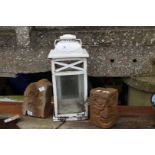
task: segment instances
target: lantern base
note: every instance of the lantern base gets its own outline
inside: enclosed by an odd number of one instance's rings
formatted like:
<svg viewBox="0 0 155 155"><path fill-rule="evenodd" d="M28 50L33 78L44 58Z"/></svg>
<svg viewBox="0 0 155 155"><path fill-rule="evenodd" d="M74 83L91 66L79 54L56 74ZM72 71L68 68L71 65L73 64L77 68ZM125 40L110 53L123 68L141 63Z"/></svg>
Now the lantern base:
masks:
<svg viewBox="0 0 155 155"><path fill-rule="evenodd" d="M66 117L68 116L64 117L57 117L53 116L53 121L74 121L87 120L88 118L88 116L83 116L82 117L80 116L81 117L77 116L72 117L74 116L70 116Z"/></svg>

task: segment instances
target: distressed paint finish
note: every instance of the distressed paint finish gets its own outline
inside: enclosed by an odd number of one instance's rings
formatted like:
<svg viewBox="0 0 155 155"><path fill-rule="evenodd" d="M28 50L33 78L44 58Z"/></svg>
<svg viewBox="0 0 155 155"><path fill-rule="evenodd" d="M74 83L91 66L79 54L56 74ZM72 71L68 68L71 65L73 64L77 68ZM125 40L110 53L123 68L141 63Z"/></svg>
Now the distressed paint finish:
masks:
<svg viewBox="0 0 155 155"><path fill-rule="evenodd" d="M54 49L51 49L50 53L49 53L48 57L51 61L52 79L53 86L54 104L54 109L53 120L56 121L77 120L81 120L88 119L88 112L87 95L88 97L87 91L88 93L87 87L88 89L87 82L88 78L87 73L87 58L89 57L88 52L84 49L82 47L82 40L76 38L76 37L77 36L68 34L69 35L63 35L59 37L61 39L56 39L54 43ZM70 89L65 89L64 84ZM72 94L72 93L75 88L76 92ZM68 80L63 81L64 78ZM72 77L70 80L70 76ZM71 94L71 96L69 95L67 94Z"/></svg>
<svg viewBox="0 0 155 155"><path fill-rule="evenodd" d="M21 32L18 27L14 29L16 33L4 33L4 32L8 32L8 28L4 31L4 27L3 29L3 34L0 30L0 63L1 61L0 70L0 76L8 75L12 76L18 73L28 73L43 72L50 71L50 62L47 58L48 53L53 47L53 42L61 35L67 33L75 34L78 38L82 39L83 43L83 47L86 48L90 55L90 57L88 60L88 74L91 76L102 76L121 77L149 75L155 75L155 70L154 66L155 62L155 27L32 27L30 32L28 27ZM23 34L24 37L20 36L20 38L18 34ZM16 45L16 41L18 42Z"/></svg>

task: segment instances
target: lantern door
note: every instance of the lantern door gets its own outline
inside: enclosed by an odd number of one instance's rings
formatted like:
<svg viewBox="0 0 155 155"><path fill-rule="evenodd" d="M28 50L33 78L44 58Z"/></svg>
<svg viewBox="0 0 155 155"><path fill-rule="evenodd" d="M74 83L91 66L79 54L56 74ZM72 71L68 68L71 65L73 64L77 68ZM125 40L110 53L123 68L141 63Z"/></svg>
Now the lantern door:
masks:
<svg viewBox="0 0 155 155"><path fill-rule="evenodd" d="M61 60L63 59L53 61L52 64L53 80L53 84L55 85L54 89L54 93L55 99L54 97L55 109L55 114L57 117L60 116L67 116L71 115L73 116L77 116L77 114L84 114L85 110L86 112L86 108L87 88L87 80L86 67L87 69L86 63L86 59L82 58L80 59L69 59Z"/></svg>
<svg viewBox="0 0 155 155"><path fill-rule="evenodd" d="M66 114L79 113L84 111L84 95L83 97L84 91L84 75L80 74L82 75L78 75L60 76L56 76L57 93L58 109L58 114Z"/></svg>

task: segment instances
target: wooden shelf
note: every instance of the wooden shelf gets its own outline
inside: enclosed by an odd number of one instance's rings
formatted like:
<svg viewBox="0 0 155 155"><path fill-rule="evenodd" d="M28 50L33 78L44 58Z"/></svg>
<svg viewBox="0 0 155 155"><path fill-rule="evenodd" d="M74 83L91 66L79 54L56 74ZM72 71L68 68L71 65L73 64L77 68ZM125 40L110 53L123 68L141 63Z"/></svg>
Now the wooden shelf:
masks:
<svg viewBox="0 0 155 155"><path fill-rule="evenodd" d="M121 118L121 116L124 117L130 117L135 116L133 117L140 116L155 116L155 108L147 106L118 106L119 114ZM0 102L0 114L22 114L22 102Z"/></svg>
<svg viewBox="0 0 155 155"><path fill-rule="evenodd" d="M17 114L21 115L22 113L22 102L0 102L0 114L14 114L12 115Z"/></svg>
<svg viewBox="0 0 155 155"><path fill-rule="evenodd" d="M155 109L152 107L136 107L122 106L118 106L119 114L120 116L117 123L113 128L125 129L136 128L155 128ZM18 126L21 128L38 128L36 129L43 128L68 128L85 129L89 129L98 128L89 121L91 120L79 121L64 122L61 126L59 125L63 122L53 122L52 119L52 114L51 117L45 119L37 118L33 117L23 116L21 121L19 121ZM0 115L2 116L9 115L13 115L17 114L22 115L22 102L0 102Z"/></svg>

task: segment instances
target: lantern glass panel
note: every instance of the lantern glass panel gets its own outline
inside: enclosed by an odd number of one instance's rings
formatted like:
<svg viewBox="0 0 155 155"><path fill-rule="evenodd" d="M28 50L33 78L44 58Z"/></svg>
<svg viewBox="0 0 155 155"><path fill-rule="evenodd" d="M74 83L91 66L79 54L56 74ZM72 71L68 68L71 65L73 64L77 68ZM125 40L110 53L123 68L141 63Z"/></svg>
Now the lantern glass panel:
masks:
<svg viewBox="0 0 155 155"><path fill-rule="evenodd" d="M58 114L68 114L79 113L84 111L84 75L82 74L78 75L74 75L64 76L56 76L57 93L58 109Z"/></svg>

